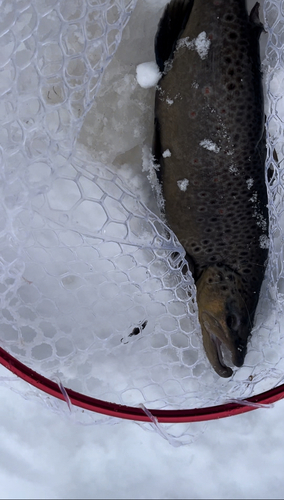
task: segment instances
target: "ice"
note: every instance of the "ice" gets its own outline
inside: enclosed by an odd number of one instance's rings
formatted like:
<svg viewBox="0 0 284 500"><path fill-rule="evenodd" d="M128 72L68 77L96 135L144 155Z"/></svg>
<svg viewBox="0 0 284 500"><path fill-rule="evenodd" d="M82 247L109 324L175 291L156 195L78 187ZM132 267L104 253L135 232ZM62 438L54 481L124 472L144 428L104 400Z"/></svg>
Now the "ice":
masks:
<svg viewBox="0 0 284 500"><path fill-rule="evenodd" d="M143 172L148 172L147 177L152 188L156 195L157 204L161 211L164 209L165 202L163 197L161 185L158 180L156 172L160 167L155 163L154 158L150 150L146 146L143 148L142 169Z"/></svg>

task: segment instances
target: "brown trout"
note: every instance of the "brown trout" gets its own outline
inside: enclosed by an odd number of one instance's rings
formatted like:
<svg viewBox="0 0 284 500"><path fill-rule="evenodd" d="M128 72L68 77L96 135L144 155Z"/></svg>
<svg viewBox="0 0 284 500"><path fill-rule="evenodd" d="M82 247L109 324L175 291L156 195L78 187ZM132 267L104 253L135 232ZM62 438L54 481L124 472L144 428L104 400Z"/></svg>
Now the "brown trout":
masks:
<svg viewBox="0 0 284 500"><path fill-rule="evenodd" d="M156 90L153 154L160 166L158 173L165 202L165 214L167 222L185 248L188 262L196 284L199 315L205 351L215 371L222 377L230 377L234 371L224 362L224 345L230 351L233 365L240 367L244 361L264 275L268 251L268 223L267 194L265 178L265 162L266 154L262 87L260 67L259 40L263 27L259 19L259 2L248 15L245 0L172 0L167 6L159 25L155 42L156 59L162 75Z"/></svg>

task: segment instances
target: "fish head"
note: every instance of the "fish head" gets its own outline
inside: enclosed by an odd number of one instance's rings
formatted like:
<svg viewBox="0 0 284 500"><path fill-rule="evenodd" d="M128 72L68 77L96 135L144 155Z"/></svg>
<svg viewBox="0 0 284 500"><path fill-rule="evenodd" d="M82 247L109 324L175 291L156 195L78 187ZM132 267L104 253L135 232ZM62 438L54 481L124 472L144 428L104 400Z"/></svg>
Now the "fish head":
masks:
<svg viewBox="0 0 284 500"><path fill-rule="evenodd" d="M204 347L207 356L214 370L222 377L229 377L233 374L233 370L225 364L222 349L230 352L233 364L238 367L242 366L245 358L247 346L247 341L251 331L251 320L247 305L244 299L244 285L240 276L235 272L225 266L213 266L207 268L196 282L197 292L197 300Z"/></svg>

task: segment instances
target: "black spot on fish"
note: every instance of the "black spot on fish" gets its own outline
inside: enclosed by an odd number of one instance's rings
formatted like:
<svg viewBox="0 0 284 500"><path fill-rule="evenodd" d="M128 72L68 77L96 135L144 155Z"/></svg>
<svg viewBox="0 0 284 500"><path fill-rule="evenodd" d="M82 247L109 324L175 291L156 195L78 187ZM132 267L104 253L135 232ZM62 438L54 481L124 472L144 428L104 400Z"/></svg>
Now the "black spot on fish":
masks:
<svg viewBox="0 0 284 500"><path fill-rule="evenodd" d="M233 83L229 83L227 86L227 89L230 90L230 91L235 89L236 87L237 86Z"/></svg>

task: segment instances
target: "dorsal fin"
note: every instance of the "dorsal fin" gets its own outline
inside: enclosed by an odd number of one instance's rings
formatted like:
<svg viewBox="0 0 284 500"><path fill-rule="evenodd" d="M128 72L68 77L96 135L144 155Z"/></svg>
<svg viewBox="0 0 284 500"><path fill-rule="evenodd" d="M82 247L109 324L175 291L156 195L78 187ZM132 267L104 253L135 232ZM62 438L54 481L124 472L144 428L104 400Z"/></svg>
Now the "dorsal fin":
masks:
<svg viewBox="0 0 284 500"><path fill-rule="evenodd" d="M184 29L188 20L195 0L172 0L166 7L159 24L155 39L155 49L156 61L161 72L164 72L165 62L170 59L174 51L176 43L181 33Z"/></svg>
<svg viewBox="0 0 284 500"><path fill-rule="evenodd" d="M253 30L256 35L256 36L258 40L260 36L263 31L265 31L262 23L260 20L259 15L260 3L258 2L256 2L250 13L249 18L249 20L252 26Z"/></svg>

